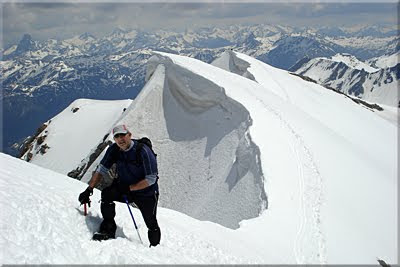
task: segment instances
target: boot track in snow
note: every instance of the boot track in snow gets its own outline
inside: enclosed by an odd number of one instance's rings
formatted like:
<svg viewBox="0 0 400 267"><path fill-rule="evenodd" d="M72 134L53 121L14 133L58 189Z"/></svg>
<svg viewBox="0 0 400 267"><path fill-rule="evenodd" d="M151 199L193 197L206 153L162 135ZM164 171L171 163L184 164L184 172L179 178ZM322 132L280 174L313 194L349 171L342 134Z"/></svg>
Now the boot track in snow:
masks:
<svg viewBox="0 0 400 267"><path fill-rule="evenodd" d="M285 128L287 128L291 136L291 146L298 168L298 176L300 187L300 201L301 219L294 246L294 253L297 264L304 264L312 262L318 262L322 264L327 264L326 239L322 230L321 219L321 207L324 201L323 192L323 180L321 175L310 151L301 137L286 120L282 117L280 113L261 100L257 100L272 114L278 118ZM306 234L311 232L313 234Z"/></svg>

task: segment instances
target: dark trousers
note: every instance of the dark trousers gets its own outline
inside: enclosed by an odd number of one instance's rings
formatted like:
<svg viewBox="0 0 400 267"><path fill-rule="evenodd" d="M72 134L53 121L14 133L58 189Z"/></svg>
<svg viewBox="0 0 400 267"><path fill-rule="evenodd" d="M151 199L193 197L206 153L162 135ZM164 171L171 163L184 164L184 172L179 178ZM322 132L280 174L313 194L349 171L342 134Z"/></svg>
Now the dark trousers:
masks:
<svg viewBox="0 0 400 267"><path fill-rule="evenodd" d="M135 203L139 210L140 210L148 230L149 243L154 246L158 244L160 240L160 229L156 218L158 199L159 195L158 190L154 190L153 187L143 190L138 191L140 192L131 191L125 186L121 186L118 182L114 182L113 184L103 190L101 196L101 212L104 219L102 226L103 228L108 229L115 234L116 227L114 219L116 214L114 201L125 203L124 195L126 195L129 203Z"/></svg>

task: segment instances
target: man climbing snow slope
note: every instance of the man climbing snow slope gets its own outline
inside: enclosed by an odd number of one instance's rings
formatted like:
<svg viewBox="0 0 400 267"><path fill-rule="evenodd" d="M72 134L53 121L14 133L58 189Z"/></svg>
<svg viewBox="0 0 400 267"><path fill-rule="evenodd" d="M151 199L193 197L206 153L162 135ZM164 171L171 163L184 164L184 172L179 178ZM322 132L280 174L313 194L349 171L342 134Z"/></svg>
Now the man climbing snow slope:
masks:
<svg viewBox="0 0 400 267"><path fill-rule="evenodd" d="M104 189L101 194L101 211L103 219L98 232L93 235L93 240L106 240L110 238L115 238L115 234L117 226L114 219L116 214L114 201L123 202L135 203L140 210L148 230L148 238L151 246L156 246L160 243L161 233L156 216L159 193L158 184L158 173L156 155L153 151L150 144L147 145L139 140L131 139L132 135L125 125L119 125L113 128L112 132L115 143L109 147L93 175L86 190L79 195L79 200L81 204L90 203L89 197L93 194L93 189L102 179L106 175L113 164L116 164L117 177L110 186Z"/></svg>

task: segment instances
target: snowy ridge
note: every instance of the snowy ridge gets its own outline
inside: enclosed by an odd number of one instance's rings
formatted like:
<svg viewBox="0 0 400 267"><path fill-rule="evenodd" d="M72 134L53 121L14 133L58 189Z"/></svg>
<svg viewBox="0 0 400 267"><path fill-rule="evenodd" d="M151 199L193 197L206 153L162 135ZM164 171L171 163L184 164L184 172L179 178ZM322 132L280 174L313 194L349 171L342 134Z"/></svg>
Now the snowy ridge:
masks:
<svg viewBox="0 0 400 267"><path fill-rule="evenodd" d="M46 123L48 125L31 145L29 150L21 157L37 165L38 165L66 175L78 166L92 148L100 142L110 130L110 126L122 115L123 109L129 106L132 100L119 100L111 101L84 99L78 99L71 103L67 108L52 119ZM45 145L49 148L44 153L39 152ZM94 114L100 118L97 120L92 119Z"/></svg>
<svg viewBox="0 0 400 267"><path fill-rule="evenodd" d="M381 139L396 146L396 134L395 125L390 125L369 111L355 105L350 101L344 100L343 97L317 85L300 80L296 77L290 76L284 71L276 69L243 54L236 53L234 54L251 65L247 70L265 89L274 93L299 108L309 116L324 125L321 129L317 125L306 127L311 121L302 121L307 117L296 116L295 121L286 110L286 105L282 103L271 113L276 115L279 124L274 128L269 120L270 129L276 131L282 123L287 127L287 132L292 133L289 143L297 163L292 167L298 169L298 174L290 174L298 177L302 196L300 200L303 221L300 225L299 235L307 238L314 237L314 242L307 241L301 246L295 246L301 248L311 248L315 243L320 252L314 260L318 257L323 263L324 251L329 255L325 259L329 260L332 251L328 249L331 241L330 230L322 230L329 225L324 217L324 213L329 214L328 210L332 211L332 200L340 201L347 196L340 193L336 196L331 187L331 182L336 180L340 177L349 176L342 182L348 185L349 181L353 180L350 169L358 169L354 166L348 169L348 173L344 174L339 170L348 164L336 158L348 158L349 144L363 150L372 148L363 148L365 144L374 145L375 149L380 150L382 142L360 138L357 133L361 121L365 119L370 122L377 122L391 132L389 139ZM286 153L282 158L277 157L277 154L260 153L267 162L267 167L263 168L264 172L269 174L266 185L275 183L268 180L277 177L289 177L285 172L292 162L288 162ZM381 150L380 156L374 155L375 159L370 164L376 164L385 158L392 170L386 174L394 183L397 171L395 163L397 157L395 150L391 149L389 144L385 144L387 151L391 151L389 157ZM325 126L338 134L339 139L335 141L321 141L326 137L323 133ZM265 131L264 140L280 140L284 134L272 134ZM317 249L310 249L311 254L298 253L296 248L296 255L303 255L297 262L310 262L306 255L312 255ZM273 201L277 188L269 190L267 186L267 193L270 205L273 206ZM345 149L341 152L327 143L339 145L342 141ZM378 131L372 124L363 129L369 133ZM334 155L338 152L333 162L327 156L325 151L330 151ZM288 190L286 182L282 187L282 193ZM357 121L353 128L348 122ZM352 203L352 193L348 197L348 201ZM326 166L322 161L330 162L330 166ZM278 162L285 162L286 166L280 166ZM391 205L395 202L395 196L393 195ZM273 150L274 151L282 151L282 147ZM346 118L345 120L338 119L334 116ZM361 115L367 117L363 119L357 117ZM311 128L316 131L307 133ZM326 199L326 194L330 195L330 199ZM358 114L353 119L351 114ZM262 152L268 150L261 147ZM270 100L271 96L263 98ZM358 167L364 170L366 166ZM302 112L296 111L297 116ZM343 116L339 112L343 110ZM340 140L343 136L346 140ZM375 176L380 178L382 174ZM310 104L311 99L315 100ZM269 104L274 103L268 100Z"/></svg>
<svg viewBox="0 0 400 267"><path fill-rule="evenodd" d="M377 103L391 106L398 107L399 103L399 95L400 93L398 85L400 77L398 71L398 61L395 60L397 53L390 57L382 58L380 62L379 58L370 62L371 65L376 66L374 62L381 66L392 66L385 68L372 67L367 64L358 60L354 57L349 55L337 55L331 58L315 58L308 61L293 68L296 73L310 78L321 84L335 89L348 95L354 96L373 103Z"/></svg>
<svg viewBox="0 0 400 267"><path fill-rule="evenodd" d="M331 162L330 172L321 167L321 158L325 152L316 150L311 147L319 143L321 147L326 146L316 139L307 143L308 134L304 122L293 121L281 112L286 105L282 104L279 109L270 110L275 116L277 121L285 127L290 135L287 142L295 163L292 168L297 169L297 173L293 171L292 176L298 177L300 222L294 245L294 251L297 262L329 262L329 253L328 249L330 241L329 233L323 228L328 227L324 218L323 210L330 210L326 194L330 191L330 200L344 197L340 194L334 197L327 186L329 179L336 179L337 175L331 175L336 172L334 167L337 163L337 168L342 168L340 162ZM235 69L230 69L228 64L222 64L220 60L230 61L234 58L239 58L248 64L248 68L242 72L250 76L267 90L272 92L284 100L292 104L317 121L346 139L352 143L358 143L360 147L364 146L352 132L357 133L357 128L351 129L346 121L353 121L349 113L346 116L346 120L339 120L333 118L330 114L338 114L338 107L355 108L353 102L340 100L343 96L333 94L328 90L314 84L300 80L296 77L288 75L286 71L280 70L240 53L227 52L219 58L218 62L213 62L212 65L225 66L226 70L236 72ZM280 158L275 154L271 157L262 153L270 164L266 172L270 174L269 179L276 179L271 171L278 172L277 177L287 177L282 168L288 168L290 165L273 168L279 161L289 163L286 159L287 155ZM267 194L272 206L274 191L267 188ZM396 172L394 161L390 161L395 170L391 175L393 180ZM281 139L282 135L271 136L272 140ZM374 116L372 112L366 111L364 115ZM286 184L282 184L283 191L288 189ZM317 101L310 105L310 98ZM396 138L392 135L392 141L396 142ZM299 126L306 129L296 130ZM326 151L334 151L331 149L326 147ZM391 154L396 158L394 150ZM397 121L393 125L398 126ZM264 138L269 139L267 134ZM348 201L351 201L351 194ZM354 121L359 121L355 117ZM392 122L393 118L388 120ZM369 143L374 141L365 141Z"/></svg>
<svg viewBox="0 0 400 267"><path fill-rule="evenodd" d="M378 71L380 69L374 68L363 62L359 60L355 57L349 54L337 54L333 56L332 55L331 60L337 62L342 62L344 63L350 67L360 70L364 70L371 73Z"/></svg>

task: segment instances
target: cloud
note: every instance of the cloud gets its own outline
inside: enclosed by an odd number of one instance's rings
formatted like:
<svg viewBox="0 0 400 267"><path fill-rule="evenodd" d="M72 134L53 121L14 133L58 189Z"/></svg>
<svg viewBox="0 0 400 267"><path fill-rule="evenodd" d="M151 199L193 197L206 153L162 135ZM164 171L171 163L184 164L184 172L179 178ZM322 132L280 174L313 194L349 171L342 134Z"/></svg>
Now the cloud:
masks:
<svg viewBox="0 0 400 267"><path fill-rule="evenodd" d="M330 3L324 2L302 3L290 1L284 3L268 2L245 3L241 2L233 3L207 1L192 3L181 3L176 1L145 3L141 2L131 3L127 2L111 3L104 2L96 3L81 3L74 2L36 3L2 3L3 40L6 45L18 42L24 33L30 33L34 39L67 38L87 32L99 37L109 33L116 27L131 28L138 28L144 30L167 29L174 29L183 30L188 27L219 26L225 26L231 24L259 24L263 23L280 24L292 26L304 26L321 25L340 26L345 24L380 23L397 23L397 3Z"/></svg>

